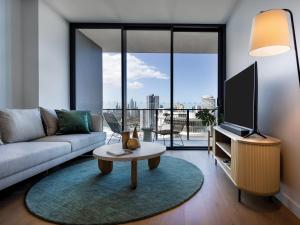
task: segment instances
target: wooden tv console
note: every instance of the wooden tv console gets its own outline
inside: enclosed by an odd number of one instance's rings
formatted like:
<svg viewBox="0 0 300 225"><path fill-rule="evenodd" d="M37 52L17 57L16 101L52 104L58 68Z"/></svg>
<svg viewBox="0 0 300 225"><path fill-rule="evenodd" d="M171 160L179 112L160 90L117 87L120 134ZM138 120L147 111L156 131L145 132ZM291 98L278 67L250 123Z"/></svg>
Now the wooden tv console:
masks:
<svg viewBox="0 0 300 225"><path fill-rule="evenodd" d="M280 188L280 140L270 137L264 138L256 136L252 136L249 138L244 138L225 130L218 126L215 126L213 133L213 149L215 161L215 164L220 166L238 189L238 200L241 201L241 190L258 195L267 196L271 196L278 192Z"/></svg>

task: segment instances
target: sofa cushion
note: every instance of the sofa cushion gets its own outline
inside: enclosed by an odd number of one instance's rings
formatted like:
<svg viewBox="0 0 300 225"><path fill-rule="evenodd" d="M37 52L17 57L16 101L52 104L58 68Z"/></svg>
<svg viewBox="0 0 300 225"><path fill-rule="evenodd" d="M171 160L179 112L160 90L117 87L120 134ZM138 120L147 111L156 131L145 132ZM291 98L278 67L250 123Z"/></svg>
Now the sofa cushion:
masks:
<svg viewBox="0 0 300 225"><path fill-rule="evenodd" d="M21 142L17 143L2 145L0 147L0 178L2 178L16 173L30 168L37 165L41 164L45 162L62 156L71 152L71 146L69 143L57 142L56 143L52 142L48 143L34 142Z"/></svg>
<svg viewBox="0 0 300 225"><path fill-rule="evenodd" d="M86 115L87 116L88 124L89 131L92 132L93 130L92 118L91 113L90 111L78 110L69 110L71 111L66 110L62 109L64 110L54 110L56 111L71 112L82 115Z"/></svg>
<svg viewBox="0 0 300 225"><path fill-rule="evenodd" d="M77 111L74 110L70 112L76 112L82 114L80 115L85 115L87 116L88 124L89 131L91 132L93 131L93 127L92 118L90 111L86 111L78 110Z"/></svg>
<svg viewBox="0 0 300 225"><path fill-rule="evenodd" d="M5 109L0 111L0 131L2 139L4 143L9 143L27 141L45 136L45 134L39 110L37 109Z"/></svg>
<svg viewBox="0 0 300 225"><path fill-rule="evenodd" d="M104 143L106 138L106 134L102 132L93 132L89 134L75 134L63 135L49 136L45 137L35 140L35 142L69 142L72 146L72 151L76 151L81 149L82 148L87 147L94 144L100 143Z"/></svg>
<svg viewBox="0 0 300 225"><path fill-rule="evenodd" d="M40 107L41 114L44 124L46 132L46 133L48 136L55 135L58 129L58 118L56 114L55 110L47 109Z"/></svg>
<svg viewBox="0 0 300 225"><path fill-rule="evenodd" d="M92 120L92 131L95 132L102 132L103 130L103 119L102 115L95 114L91 114Z"/></svg>
<svg viewBox="0 0 300 225"><path fill-rule="evenodd" d="M88 120L88 116L86 112L74 111L55 110L56 113L58 118L58 130L57 134L67 134L90 133Z"/></svg>

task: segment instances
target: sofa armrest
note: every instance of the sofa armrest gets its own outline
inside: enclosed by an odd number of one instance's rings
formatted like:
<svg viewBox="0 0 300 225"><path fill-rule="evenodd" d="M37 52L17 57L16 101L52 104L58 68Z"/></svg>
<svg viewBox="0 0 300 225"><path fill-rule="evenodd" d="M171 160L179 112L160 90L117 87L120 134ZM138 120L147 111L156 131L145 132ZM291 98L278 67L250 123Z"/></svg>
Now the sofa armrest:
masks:
<svg viewBox="0 0 300 225"><path fill-rule="evenodd" d="M95 132L102 132L103 130L103 120L102 115L96 114L91 114L92 118L92 128L93 126L92 131Z"/></svg>

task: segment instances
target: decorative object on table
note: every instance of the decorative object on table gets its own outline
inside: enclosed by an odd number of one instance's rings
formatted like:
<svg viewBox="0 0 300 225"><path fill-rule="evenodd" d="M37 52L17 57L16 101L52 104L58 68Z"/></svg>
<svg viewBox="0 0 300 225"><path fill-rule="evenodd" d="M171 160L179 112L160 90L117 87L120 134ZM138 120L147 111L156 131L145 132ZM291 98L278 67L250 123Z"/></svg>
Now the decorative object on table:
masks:
<svg viewBox="0 0 300 225"><path fill-rule="evenodd" d="M299 83L300 83L300 69L298 55L297 44L295 30L293 15L290 9L272 9L270 10L263 11L256 15L252 23L252 28L250 42L250 49L249 54L252 56L257 56L262 57L275 55L283 53L289 51L291 48L289 26L288 18L287 13L290 15L292 31L293 38L295 51L295 55L297 67Z"/></svg>
<svg viewBox="0 0 300 225"><path fill-rule="evenodd" d="M137 127L135 126L132 137L138 139L139 138L138 135Z"/></svg>
<svg viewBox="0 0 300 225"><path fill-rule="evenodd" d="M121 133L122 139L122 147L123 149L127 149L127 143L130 137L130 132L128 131L124 131Z"/></svg>
<svg viewBox="0 0 300 225"><path fill-rule="evenodd" d="M107 154L114 156L120 156L127 155L132 153L130 150L126 149L111 149L107 151Z"/></svg>
<svg viewBox="0 0 300 225"><path fill-rule="evenodd" d="M159 214L175 207L187 201L201 188L204 178L203 174L198 167L184 160L172 157L163 156L158 171L149 170L147 160L140 160L138 166L139 172L138 176L142 178L136 190L128 189L128 176L131 172L131 163L115 162L113 166L113 172L108 176L101 176L98 171L97 162L94 160L83 161L59 170L55 173L52 173L33 185L26 194L25 203L30 212L39 217L57 224L97 224L101 225L108 224L121 224L143 219ZM84 213L84 216L78 216L79 212ZM65 189L71 190L66 194ZM118 188L107 188L112 186Z"/></svg>
<svg viewBox="0 0 300 225"><path fill-rule="evenodd" d="M127 142L127 148L131 150L134 150L140 147L140 144L139 139L135 138L130 138Z"/></svg>

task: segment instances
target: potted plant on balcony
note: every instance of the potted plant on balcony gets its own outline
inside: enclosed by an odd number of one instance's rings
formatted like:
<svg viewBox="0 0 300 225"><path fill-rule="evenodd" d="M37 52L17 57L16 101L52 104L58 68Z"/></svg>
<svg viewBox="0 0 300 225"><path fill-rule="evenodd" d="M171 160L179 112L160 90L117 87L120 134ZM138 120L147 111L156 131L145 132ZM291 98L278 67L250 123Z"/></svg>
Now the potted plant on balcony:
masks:
<svg viewBox="0 0 300 225"><path fill-rule="evenodd" d="M200 119L201 120L203 125L210 128L209 129L210 133L212 133L212 128L215 124L216 126L216 117L213 113L218 109L201 109L195 114L196 118Z"/></svg>
<svg viewBox="0 0 300 225"><path fill-rule="evenodd" d="M216 109L203 109L199 111L195 114L196 118L200 119L201 120L203 125L207 127L209 127L208 132L208 154L210 151L211 147L210 143L210 139L212 135L212 129L215 124L216 126L216 115L215 117L214 112L219 108L214 108Z"/></svg>

